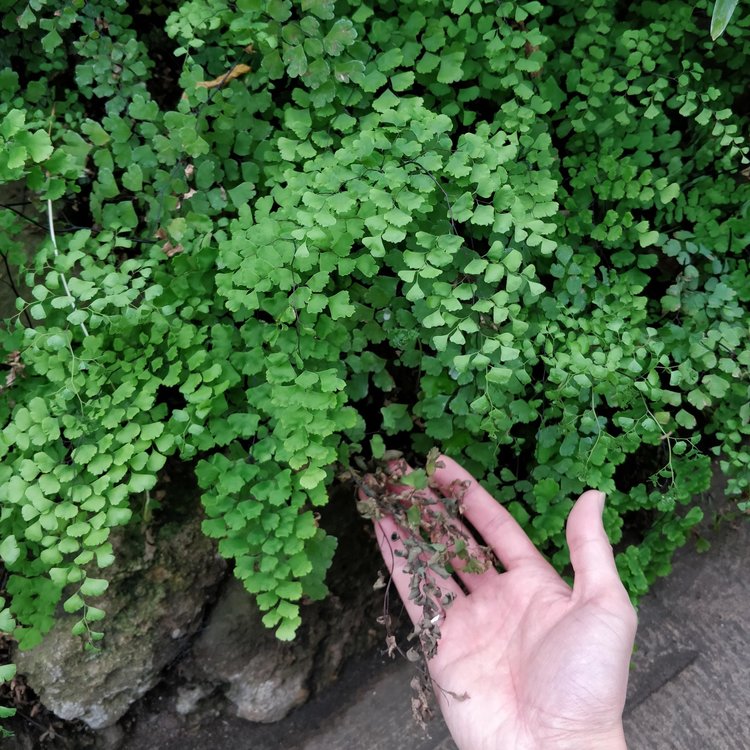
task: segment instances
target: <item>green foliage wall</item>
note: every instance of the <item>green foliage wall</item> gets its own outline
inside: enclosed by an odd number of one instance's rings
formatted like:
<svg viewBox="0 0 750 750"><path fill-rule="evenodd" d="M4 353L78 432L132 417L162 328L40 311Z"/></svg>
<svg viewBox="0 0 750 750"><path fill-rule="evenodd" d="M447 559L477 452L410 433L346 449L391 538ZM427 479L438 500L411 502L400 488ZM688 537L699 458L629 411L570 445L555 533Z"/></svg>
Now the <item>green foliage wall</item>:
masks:
<svg viewBox="0 0 750 750"><path fill-rule="evenodd" d="M501 2L414 0L368 4L343 0L216 0L141 5L115 0L68 3L2 1L4 35L0 41L0 182L25 185L30 204L0 209L1 251L31 290L0 334L12 378L0 401L0 555L9 574L0 626L31 648L51 626L61 597L77 632L95 642L103 612L90 601L105 589L114 527L140 520L167 458L195 461L210 534L282 638L291 638L300 622L299 600L325 596L324 576L336 545L315 520L337 468L356 454L381 456L385 444L422 454L436 444L482 478L561 569L567 564L563 524L576 494L591 486L608 492L607 528L614 543L634 516L647 526L639 544L624 545L617 564L633 596L643 594L702 515L692 499L708 486L714 454L730 478L730 492L747 502L750 460L748 266L750 183L747 172L749 34L747 14L738 13L720 40L710 41L707 2ZM48 235L38 247L23 247L21 211Z"/></svg>

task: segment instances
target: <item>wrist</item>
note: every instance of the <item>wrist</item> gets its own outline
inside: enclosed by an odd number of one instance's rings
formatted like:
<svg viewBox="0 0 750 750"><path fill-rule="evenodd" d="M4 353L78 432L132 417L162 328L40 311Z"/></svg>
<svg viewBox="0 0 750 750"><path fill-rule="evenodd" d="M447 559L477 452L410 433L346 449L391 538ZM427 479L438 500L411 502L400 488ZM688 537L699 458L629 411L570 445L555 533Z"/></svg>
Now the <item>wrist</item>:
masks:
<svg viewBox="0 0 750 750"><path fill-rule="evenodd" d="M621 724L608 732L598 733L594 732L577 735L560 736L539 742L534 750L628 750L623 729Z"/></svg>

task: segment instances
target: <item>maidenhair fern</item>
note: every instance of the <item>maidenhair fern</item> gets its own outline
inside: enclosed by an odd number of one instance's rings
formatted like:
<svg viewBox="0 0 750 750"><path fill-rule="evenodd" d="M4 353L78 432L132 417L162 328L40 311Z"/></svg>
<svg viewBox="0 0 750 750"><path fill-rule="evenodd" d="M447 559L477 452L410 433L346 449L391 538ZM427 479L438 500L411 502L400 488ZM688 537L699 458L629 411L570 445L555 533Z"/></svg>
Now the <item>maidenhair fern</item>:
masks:
<svg viewBox="0 0 750 750"><path fill-rule="evenodd" d="M0 62L0 181L28 197L0 208L3 257L24 290L0 334L9 373L0 404L0 553L7 573L0 627L29 649L51 628L60 599L75 631L96 642L104 612L91 602L105 590L113 529L139 518L168 458L194 463L206 514L204 525L281 638L294 637L303 597L320 598L336 542L317 522L338 468L359 453L381 455L386 444L424 454L436 444L481 477L561 569L568 563L563 528L574 495L589 485L610 493L606 522L615 543L631 513L646 510L650 521L639 544L624 544L617 563L633 596L643 594L702 515L692 499L708 486L714 454L746 508L749 483L748 338L750 286L745 250L750 233L745 80L750 44L742 18L715 44L705 32L704 14L682 0L617 7L606 0L586 4L408 0L369 5L341 0L207 0L139 6L138 16L121 0L72 3L63 10L39 0L4 4Z"/></svg>

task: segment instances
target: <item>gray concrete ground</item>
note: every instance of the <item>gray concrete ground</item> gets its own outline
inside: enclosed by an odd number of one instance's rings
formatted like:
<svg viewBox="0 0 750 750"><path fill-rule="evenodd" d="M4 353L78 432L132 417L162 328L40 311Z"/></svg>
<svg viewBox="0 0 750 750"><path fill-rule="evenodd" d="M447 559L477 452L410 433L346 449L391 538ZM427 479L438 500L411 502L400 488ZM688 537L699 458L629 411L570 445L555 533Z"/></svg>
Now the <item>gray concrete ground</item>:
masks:
<svg viewBox="0 0 750 750"><path fill-rule="evenodd" d="M711 549L702 555L686 550L678 558L672 575L656 585L641 607L639 631L625 720L626 734L631 750L710 748L714 750L747 750L750 746L750 589L750 525L741 521L735 528L726 528L716 535Z"/></svg>
<svg viewBox="0 0 750 750"><path fill-rule="evenodd" d="M671 577L658 582L640 604L638 633L625 716L626 733L630 750L748 750L750 741L750 525L742 521L718 530L709 551L698 555L691 545L678 554ZM370 665L356 665L330 693L299 711L274 731L251 732L221 747L260 750L386 750L452 750L456 748L439 718L431 724L428 737L414 724L409 714L411 666L407 663L374 661Z"/></svg>

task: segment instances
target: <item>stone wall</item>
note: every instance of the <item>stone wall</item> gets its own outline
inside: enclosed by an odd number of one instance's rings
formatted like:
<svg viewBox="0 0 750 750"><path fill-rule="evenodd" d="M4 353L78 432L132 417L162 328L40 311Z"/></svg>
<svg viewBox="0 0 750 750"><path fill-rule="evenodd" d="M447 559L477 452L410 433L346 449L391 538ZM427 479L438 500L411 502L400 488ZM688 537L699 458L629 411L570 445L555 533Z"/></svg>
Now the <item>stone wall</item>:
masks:
<svg viewBox="0 0 750 750"><path fill-rule="evenodd" d="M117 748L126 733L131 736L139 723L170 721L182 725L225 716L250 722L277 722L334 680L347 657L370 649L382 636L375 622L383 604L372 588L380 560L367 524L357 516L351 489L338 488L322 515L321 525L341 540L328 579L331 594L325 601L302 605L303 624L294 643L282 643L263 625L257 606L218 555L214 543L200 532L201 515L197 495L186 505L193 511L171 520L146 528L133 525L116 540L117 562L106 572L111 586L96 604L106 610L102 651L84 652L81 640L69 634L74 617L64 615L38 648L14 654L19 670L47 710L75 726L88 747ZM175 501L185 505L183 491L174 487ZM171 502L168 494L162 504L168 517Z"/></svg>

